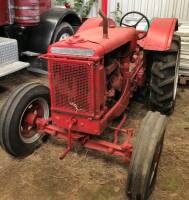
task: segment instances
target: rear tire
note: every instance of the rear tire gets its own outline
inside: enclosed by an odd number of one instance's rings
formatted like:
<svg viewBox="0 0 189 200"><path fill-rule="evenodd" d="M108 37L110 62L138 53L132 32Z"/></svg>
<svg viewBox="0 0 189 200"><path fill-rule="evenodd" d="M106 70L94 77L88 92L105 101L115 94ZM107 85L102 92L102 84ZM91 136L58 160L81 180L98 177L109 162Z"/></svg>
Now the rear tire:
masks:
<svg viewBox="0 0 189 200"><path fill-rule="evenodd" d="M43 136L39 133L35 132L35 128L28 125L24 120L28 113L29 112L35 113L40 117L49 118L50 112L49 90L47 87L37 83L29 83L21 86L12 93L9 97L7 101L2 108L0 116L0 142L3 149L13 156L18 157L22 157L27 155L33 152L42 142Z"/></svg>
<svg viewBox="0 0 189 200"><path fill-rule="evenodd" d="M167 117L164 115L162 115L158 112L153 112L149 111L143 120L138 133L136 137L136 141L134 145L134 149L131 160L128 173L127 186L126 190L129 200L147 200L152 192L156 181L157 171L163 145L164 135L165 130L167 121Z"/></svg>
<svg viewBox="0 0 189 200"><path fill-rule="evenodd" d="M164 52L162 53L158 52L154 57L154 60L151 71L150 90L150 96L149 100L150 106L152 111L158 111L162 113L163 114L169 115L173 113L176 99L176 94L178 81L178 77L180 53L180 37L178 36L174 36L171 48L168 52Z"/></svg>

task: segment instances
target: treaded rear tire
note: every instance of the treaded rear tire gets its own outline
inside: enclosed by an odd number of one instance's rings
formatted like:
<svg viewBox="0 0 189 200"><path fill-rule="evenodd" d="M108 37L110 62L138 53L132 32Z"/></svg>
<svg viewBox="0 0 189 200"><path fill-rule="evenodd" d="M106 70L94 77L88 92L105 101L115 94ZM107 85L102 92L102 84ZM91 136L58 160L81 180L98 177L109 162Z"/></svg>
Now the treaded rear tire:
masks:
<svg viewBox="0 0 189 200"><path fill-rule="evenodd" d="M169 115L173 113L176 99L176 92L178 80L179 59L180 57L180 37L175 35L173 39L171 49L167 52L157 52L154 56L154 60L151 71L150 90L150 96L149 101L151 110L154 111L158 111L162 113L162 114Z"/></svg>
<svg viewBox="0 0 189 200"><path fill-rule="evenodd" d="M139 129L134 146L134 150L132 156L129 168L128 175L126 191L127 195L130 200L147 200L152 192L154 188L156 180L158 166L161 153L163 146L164 134L167 122L167 117L164 115L162 115L158 112L153 112L149 111L143 120Z"/></svg>
<svg viewBox="0 0 189 200"><path fill-rule="evenodd" d="M42 85L38 83L28 83L20 86L10 95L8 99L3 106L0 113L0 143L3 149L8 153L13 156L17 157L21 157L26 156L32 153L42 142L42 137L40 137L36 140L34 142L28 143L24 142L21 138L20 133L20 121L27 106L31 101L36 99L39 98L43 99L46 103L46 105L50 106L49 93L49 89L45 86Z"/></svg>

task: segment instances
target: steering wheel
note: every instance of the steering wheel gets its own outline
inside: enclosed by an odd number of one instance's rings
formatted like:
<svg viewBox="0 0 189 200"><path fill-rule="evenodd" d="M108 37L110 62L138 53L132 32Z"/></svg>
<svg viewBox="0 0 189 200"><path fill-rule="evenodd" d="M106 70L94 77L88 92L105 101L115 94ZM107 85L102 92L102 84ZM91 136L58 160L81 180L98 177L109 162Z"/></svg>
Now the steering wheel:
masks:
<svg viewBox="0 0 189 200"><path fill-rule="evenodd" d="M147 23L147 31L145 32L143 31L139 32L138 37L139 40L144 39L142 38L146 37L148 29L149 29L150 25L150 23L147 17L143 14L139 12L135 11L132 11L127 13L121 18L120 25L121 26L131 27L137 29L137 27L140 23L144 21L145 22ZM137 22L132 25L126 22L131 21L131 17L128 16L131 15L133 16L134 14L137 18ZM138 16L140 17L137 17Z"/></svg>

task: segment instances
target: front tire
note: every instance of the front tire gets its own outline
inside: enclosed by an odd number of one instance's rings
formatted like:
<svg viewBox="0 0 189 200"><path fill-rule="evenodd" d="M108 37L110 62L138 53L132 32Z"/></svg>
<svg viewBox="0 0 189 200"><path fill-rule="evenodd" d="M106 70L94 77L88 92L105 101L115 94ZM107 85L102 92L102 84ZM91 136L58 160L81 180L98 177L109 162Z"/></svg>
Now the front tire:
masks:
<svg viewBox="0 0 189 200"><path fill-rule="evenodd" d="M38 117L42 117L48 119L50 114L49 91L47 87L37 83L29 83L21 86L16 89L9 97L7 101L4 105L1 111L0 118L0 142L3 149L13 156L18 157L22 157L30 154L42 143L43 135L42 135L36 131L36 127L31 125L27 124L26 119L27 114L31 112L38 116Z"/></svg>
<svg viewBox="0 0 189 200"><path fill-rule="evenodd" d="M126 191L127 195L130 200L147 200L152 192L155 184L157 173L158 166L163 146L164 134L166 126L167 120L166 116L162 115L158 112L153 112L149 111L143 120L138 133L136 137L136 141L134 145L134 149L131 160L128 173L127 186Z"/></svg>

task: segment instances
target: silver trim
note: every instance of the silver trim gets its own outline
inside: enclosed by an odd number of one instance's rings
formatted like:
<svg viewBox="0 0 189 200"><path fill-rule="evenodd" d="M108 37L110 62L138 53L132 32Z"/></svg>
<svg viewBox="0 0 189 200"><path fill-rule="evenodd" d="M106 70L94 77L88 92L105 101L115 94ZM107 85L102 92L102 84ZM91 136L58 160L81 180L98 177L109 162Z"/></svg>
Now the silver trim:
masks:
<svg viewBox="0 0 189 200"><path fill-rule="evenodd" d="M13 8L20 10L39 10L39 6L16 6Z"/></svg>
<svg viewBox="0 0 189 200"><path fill-rule="evenodd" d="M81 56L85 56L90 57L94 55L94 51L92 49L88 49L74 48L66 48L56 47L52 47L51 49L51 53L66 55L72 55Z"/></svg>
<svg viewBox="0 0 189 200"><path fill-rule="evenodd" d="M175 73L174 88L173 98L174 102L176 98L178 83L179 75L179 70L180 66L179 68L180 60L179 62L180 58L180 48L177 54L176 64L175 69Z"/></svg>
<svg viewBox="0 0 189 200"><path fill-rule="evenodd" d="M38 16L24 17L20 17L16 16L15 19L20 20L40 20L40 17Z"/></svg>
<svg viewBox="0 0 189 200"><path fill-rule="evenodd" d="M12 24L14 23L15 14L14 7L14 0L8 0L8 5L9 19L9 23Z"/></svg>

